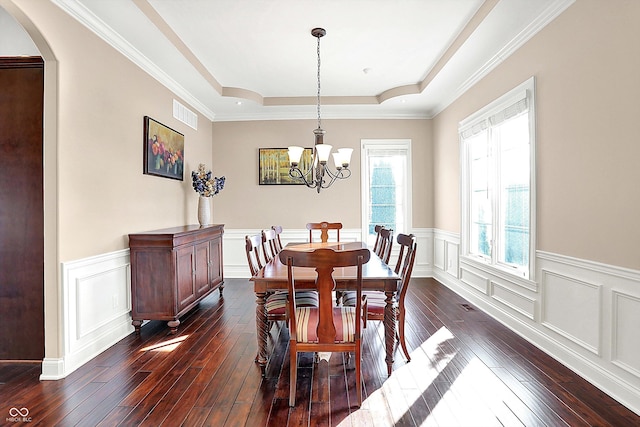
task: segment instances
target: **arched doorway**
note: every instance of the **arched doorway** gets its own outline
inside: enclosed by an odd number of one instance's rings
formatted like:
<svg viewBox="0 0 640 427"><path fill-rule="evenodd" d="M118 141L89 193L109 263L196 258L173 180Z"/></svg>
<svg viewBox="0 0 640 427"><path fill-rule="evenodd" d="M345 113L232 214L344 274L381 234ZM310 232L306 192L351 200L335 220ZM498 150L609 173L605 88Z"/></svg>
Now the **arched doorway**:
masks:
<svg viewBox="0 0 640 427"><path fill-rule="evenodd" d="M13 0L0 0L0 12L4 12L19 24L44 61L44 89L42 119L42 167L41 171L43 187L42 198L44 219L43 256L41 260L44 276L39 289L44 298L43 316L44 320L44 360L42 377L60 378L60 363L63 351L60 345L61 328L60 324L61 320L59 264L57 247L58 235L57 224L58 220L57 209L57 127L57 62L49 45L39 30ZM20 326L19 331L26 336L31 332ZM3 29L7 26L2 24Z"/></svg>

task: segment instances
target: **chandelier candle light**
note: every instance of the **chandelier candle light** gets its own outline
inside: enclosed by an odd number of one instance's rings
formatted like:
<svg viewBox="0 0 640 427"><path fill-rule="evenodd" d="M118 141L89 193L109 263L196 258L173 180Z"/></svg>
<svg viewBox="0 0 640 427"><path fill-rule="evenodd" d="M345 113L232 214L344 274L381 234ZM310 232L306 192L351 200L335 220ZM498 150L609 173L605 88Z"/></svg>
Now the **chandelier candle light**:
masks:
<svg viewBox="0 0 640 427"><path fill-rule="evenodd" d="M323 143L323 138L325 131L321 128L320 99L320 91L321 87L320 80L320 38L327 34L324 28L314 28L311 32L312 36L317 37L317 111L318 127L313 132L315 136L315 142L312 162L308 170L302 171L299 167L300 159L305 148L298 146L292 146L288 147L288 153L290 165L289 176L304 183L308 188L315 188L319 194L321 189L330 187L337 179L345 179L350 177L351 171L348 169L353 148L340 148L333 155L336 171L332 171L327 164L333 146ZM329 179L325 180L325 175Z"/></svg>

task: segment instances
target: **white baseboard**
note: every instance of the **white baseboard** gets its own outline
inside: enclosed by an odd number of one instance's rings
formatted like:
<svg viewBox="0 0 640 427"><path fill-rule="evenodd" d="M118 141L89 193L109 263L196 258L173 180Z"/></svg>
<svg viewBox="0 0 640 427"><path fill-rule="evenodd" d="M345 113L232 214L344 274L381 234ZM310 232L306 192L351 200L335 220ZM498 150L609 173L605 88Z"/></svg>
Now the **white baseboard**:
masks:
<svg viewBox="0 0 640 427"><path fill-rule="evenodd" d="M44 358L42 365L42 372L39 380L56 380L64 378L66 375L64 367L64 359Z"/></svg>

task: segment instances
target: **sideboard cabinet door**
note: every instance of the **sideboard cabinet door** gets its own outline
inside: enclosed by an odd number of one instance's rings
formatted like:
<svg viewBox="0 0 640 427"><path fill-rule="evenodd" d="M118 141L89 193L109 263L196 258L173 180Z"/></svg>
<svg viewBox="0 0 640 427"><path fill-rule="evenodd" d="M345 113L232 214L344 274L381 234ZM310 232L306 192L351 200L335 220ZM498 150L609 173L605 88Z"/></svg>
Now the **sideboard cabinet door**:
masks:
<svg viewBox="0 0 640 427"><path fill-rule="evenodd" d="M194 258L195 262L194 271L194 283L195 293L194 297L199 297L209 292L211 288L211 282L209 279L210 251L210 242L204 242L194 247Z"/></svg>
<svg viewBox="0 0 640 427"><path fill-rule="evenodd" d="M183 310L195 301L196 295L194 288L194 269L195 265L194 260L194 248L189 246L176 250L177 282L177 311Z"/></svg>
<svg viewBox="0 0 640 427"><path fill-rule="evenodd" d="M209 280L211 288L216 288L223 285L223 271L222 267L223 265L222 234L209 242Z"/></svg>

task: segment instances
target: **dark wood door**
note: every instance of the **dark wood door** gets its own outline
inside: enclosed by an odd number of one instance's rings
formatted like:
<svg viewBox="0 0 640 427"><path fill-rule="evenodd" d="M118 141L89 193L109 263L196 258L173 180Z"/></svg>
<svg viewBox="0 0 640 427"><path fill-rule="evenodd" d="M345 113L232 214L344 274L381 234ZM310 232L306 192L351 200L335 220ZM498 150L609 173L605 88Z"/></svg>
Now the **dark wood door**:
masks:
<svg viewBox="0 0 640 427"><path fill-rule="evenodd" d="M41 58L0 58L0 316L2 323L0 330L0 360L42 360L44 356L44 223L43 200L43 116L44 64Z"/></svg>

